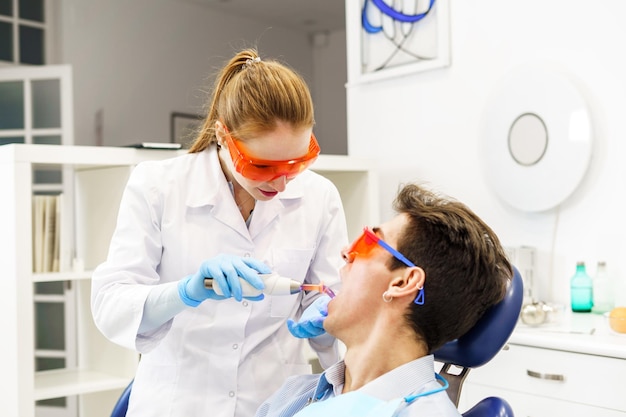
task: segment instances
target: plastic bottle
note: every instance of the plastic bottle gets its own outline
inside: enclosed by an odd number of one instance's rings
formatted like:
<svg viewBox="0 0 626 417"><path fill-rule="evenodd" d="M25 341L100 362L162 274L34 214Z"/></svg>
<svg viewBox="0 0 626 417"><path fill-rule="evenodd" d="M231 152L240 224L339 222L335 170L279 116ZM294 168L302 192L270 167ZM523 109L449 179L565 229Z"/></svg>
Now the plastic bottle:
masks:
<svg viewBox="0 0 626 417"><path fill-rule="evenodd" d="M593 278L593 305L592 312L600 314L610 311L614 308L614 292L612 283L606 267L606 262L600 260L597 265L595 276Z"/></svg>
<svg viewBox="0 0 626 417"><path fill-rule="evenodd" d="M578 261L576 267L576 272L570 281L571 305L572 312L591 312L593 305L593 283L591 278L586 271L585 263Z"/></svg>

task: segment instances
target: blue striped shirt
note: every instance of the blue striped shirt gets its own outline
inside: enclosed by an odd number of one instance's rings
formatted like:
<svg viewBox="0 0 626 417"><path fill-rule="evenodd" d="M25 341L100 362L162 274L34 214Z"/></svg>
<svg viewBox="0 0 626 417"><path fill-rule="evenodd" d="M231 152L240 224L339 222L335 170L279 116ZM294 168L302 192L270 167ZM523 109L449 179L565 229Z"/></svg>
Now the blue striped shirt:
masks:
<svg viewBox="0 0 626 417"><path fill-rule="evenodd" d="M324 373L315 375L301 375L288 378L281 388L260 406L255 417L290 417L294 415L312 401L322 401L341 394L345 379L345 363L341 361L327 369ZM431 354L398 367L375 379L359 389L363 393L385 401L390 401L394 399L434 389L440 386L435 377L434 364L434 358ZM419 398L401 411L399 416L404 417L425 416L448 417L460 417L460 414L446 393L442 391L434 394Z"/></svg>

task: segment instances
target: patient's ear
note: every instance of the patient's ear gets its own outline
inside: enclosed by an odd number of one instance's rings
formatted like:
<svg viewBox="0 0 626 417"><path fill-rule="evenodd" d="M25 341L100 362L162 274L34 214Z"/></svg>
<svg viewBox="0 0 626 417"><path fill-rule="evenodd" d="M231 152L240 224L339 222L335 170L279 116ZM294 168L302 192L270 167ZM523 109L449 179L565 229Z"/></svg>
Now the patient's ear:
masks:
<svg viewBox="0 0 626 417"><path fill-rule="evenodd" d="M390 282L387 294L392 297L398 297L411 296L414 300L419 290L424 287L425 277L425 273L422 268L416 266L416 267L405 268L402 274L395 277Z"/></svg>

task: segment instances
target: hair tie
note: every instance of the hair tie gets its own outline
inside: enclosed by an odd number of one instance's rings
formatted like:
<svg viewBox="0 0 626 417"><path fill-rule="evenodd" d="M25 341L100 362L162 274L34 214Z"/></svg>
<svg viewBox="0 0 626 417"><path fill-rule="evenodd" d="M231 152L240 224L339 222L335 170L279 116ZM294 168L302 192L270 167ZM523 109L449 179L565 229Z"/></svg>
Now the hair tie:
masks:
<svg viewBox="0 0 626 417"><path fill-rule="evenodd" d="M261 61L261 58L258 56L254 58L248 58L242 66L243 69L245 69L252 65Z"/></svg>

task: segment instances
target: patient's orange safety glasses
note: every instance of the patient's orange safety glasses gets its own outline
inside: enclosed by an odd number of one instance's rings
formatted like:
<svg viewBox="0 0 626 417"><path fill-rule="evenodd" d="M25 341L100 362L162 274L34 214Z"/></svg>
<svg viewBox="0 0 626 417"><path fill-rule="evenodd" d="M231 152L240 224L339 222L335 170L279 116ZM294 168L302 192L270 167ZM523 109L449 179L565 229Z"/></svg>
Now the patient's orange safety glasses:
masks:
<svg viewBox="0 0 626 417"><path fill-rule="evenodd" d="M293 178L302 172L312 164L317 158L320 152L320 148L315 136L311 134L308 152L303 156L299 158L288 160L267 160L254 158L249 155L236 138L234 139L226 129L226 138L228 149L236 171L246 178L255 181L271 181L279 177L284 176L288 178Z"/></svg>
<svg viewBox="0 0 626 417"><path fill-rule="evenodd" d="M357 257L366 258L370 257L373 249L378 245L381 246L399 260L409 267L414 267L415 265L403 255L380 238L372 231L368 227L364 227L363 232L352 244L343 255L346 262L353 262ZM424 288L421 288L414 302L414 303L422 305L424 302Z"/></svg>
<svg viewBox="0 0 626 417"><path fill-rule="evenodd" d="M344 260L347 262L353 262L356 257L367 258L371 256L373 249L377 247L376 243L379 239L369 228L365 227L362 233L358 238L354 240L350 247L345 251L343 253Z"/></svg>
<svg viewBox="0 0 626 417"><path fill-rule="evenodd" d="M367 227L364 227L363 232L352 244L346 252L344 256L348 262L352 262L357 257L363 257L365 258L371 256L371 252L377 245L381 246L406 265L413 268L415 265L399 252L393 248L383 240L379 238L376 234Z"/></svg>

